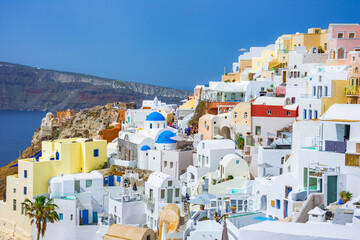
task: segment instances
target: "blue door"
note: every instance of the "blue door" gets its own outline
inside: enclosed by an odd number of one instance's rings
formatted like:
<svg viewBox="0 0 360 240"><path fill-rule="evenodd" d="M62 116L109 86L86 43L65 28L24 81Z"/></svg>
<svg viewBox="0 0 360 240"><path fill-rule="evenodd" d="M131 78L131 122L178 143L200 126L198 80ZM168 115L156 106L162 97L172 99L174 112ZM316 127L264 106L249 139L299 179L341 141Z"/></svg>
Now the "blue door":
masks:
<svg viewBox="0 0 360 240"><path fill-rule="evenodd" d="M104 186L108 186L108 180L109 182L108 178L109 179L108 177L104 177Z"/></svg>
<svg viewBox="0 0 360 240"><path fill-rule="evenodd" d="M114 176L112 175L107 176L109 177L109 186L114 186Z"/></svg>
<svg viewBox="0 0 360 240"><path fill-rule="evenodd" d="M97 212L93 212L93 223L97 223L98 221Z"/></svg>
<svg viewBox="0 0 360 240"><path fill-rule="evenodd" d="M89 224L89 221L88 216L89 218L88 214L88 210L83 210L82 213L82 217L83 221L82 219L82 224L85 225Z"/></svg>

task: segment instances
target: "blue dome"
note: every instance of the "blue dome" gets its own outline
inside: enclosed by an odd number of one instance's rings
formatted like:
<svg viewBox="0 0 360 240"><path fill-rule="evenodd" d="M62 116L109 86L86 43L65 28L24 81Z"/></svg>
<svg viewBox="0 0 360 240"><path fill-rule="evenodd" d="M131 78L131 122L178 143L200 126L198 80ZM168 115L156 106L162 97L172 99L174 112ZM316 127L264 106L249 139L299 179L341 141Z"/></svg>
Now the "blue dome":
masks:
<svg viewBox="0 0 360 240"><path fill-rule="evenodd" d="M170 137L172 137L176 136L176 133L174 133L168 130L167 130L163 132L158 136L158 137L156 141L156 143L164 144L168 144L175 143L178 141L170 139Z"/></svg>
<svg viewBox="0 0 360 240"><path fill-rule="evenodd" d="M143 145L140 150L143 151L148 151L146 150L152 149L147 145Z"/></svg>
<svg viewBox="0 0 360 240"><path fill-rule="evenodd" d="M165 119L163 115L161 113L157 112L153 112L151 113L147 116L146 121L165 121Z"/></svg>

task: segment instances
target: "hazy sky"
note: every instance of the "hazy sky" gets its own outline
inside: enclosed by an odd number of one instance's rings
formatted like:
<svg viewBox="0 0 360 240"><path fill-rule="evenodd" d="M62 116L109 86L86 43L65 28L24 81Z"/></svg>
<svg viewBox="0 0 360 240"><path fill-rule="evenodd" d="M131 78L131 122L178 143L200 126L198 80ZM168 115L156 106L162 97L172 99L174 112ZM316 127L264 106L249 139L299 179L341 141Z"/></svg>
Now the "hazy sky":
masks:
<svg viewBox="0 0 360 240"><path fill-rule="evenodd" d="M237 49L253 46L263 46L273 43L279 35L290 33L306 32L309 27L327 28L329 23L360 23L360 0L284 0L234 1L218 0L214 1L186 0L135 0L93 1L87 0L35 1L0 0L0 60L44 68L83 73L111 78L192 90L196 84L203 84L212 81L220 80L225 65L230 72L232 62L236 61L238 54Z"/></svg>

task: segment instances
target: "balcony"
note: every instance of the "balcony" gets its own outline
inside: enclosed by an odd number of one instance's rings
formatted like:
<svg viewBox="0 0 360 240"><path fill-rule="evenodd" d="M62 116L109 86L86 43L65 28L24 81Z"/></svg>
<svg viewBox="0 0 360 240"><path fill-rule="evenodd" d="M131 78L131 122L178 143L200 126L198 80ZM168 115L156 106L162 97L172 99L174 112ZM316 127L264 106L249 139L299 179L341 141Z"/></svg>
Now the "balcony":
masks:
<svg viewBox="0 0 360 240"><path fill-rule="evenodd" d="M358 96L359 92L359 86L351 85L345 87L345 92L347 96L351 96L353 95Z"/></svg>
<svg viewBox="0 0 360 240"><path fill-rule="evenodd" d="M325 140L325 151L335 152L340 153L345 153L346 151L346 142L336 141Z"/></svg>

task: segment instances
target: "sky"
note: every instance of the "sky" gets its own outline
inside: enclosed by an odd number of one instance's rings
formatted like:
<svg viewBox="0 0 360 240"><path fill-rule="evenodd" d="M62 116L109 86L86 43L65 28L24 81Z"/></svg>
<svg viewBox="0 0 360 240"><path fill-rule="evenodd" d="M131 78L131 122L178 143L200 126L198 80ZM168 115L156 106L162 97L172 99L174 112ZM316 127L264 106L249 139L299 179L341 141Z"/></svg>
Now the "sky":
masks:
<svg viewBox="0 0 360 240"><path fill-rule="evenodd" d="M100 1L84 0L53 0L49 1L39 0L0 0L0 61L10 62L43 68L80 73L121 80L138 82L182 89L193 90L196 84L205 84L211 81L220 81L225 67L227 72L231 71L232 62L236 61L239 54L238 49L243 48L248 49L252 46L264 46L274 43L277 38L283 34L292 34L298 32L307 32L307 28L314 27L327 28L329 23L360 23L360 0L336 0L260 0L256 1L224 0L104 0Z"/></svg>

